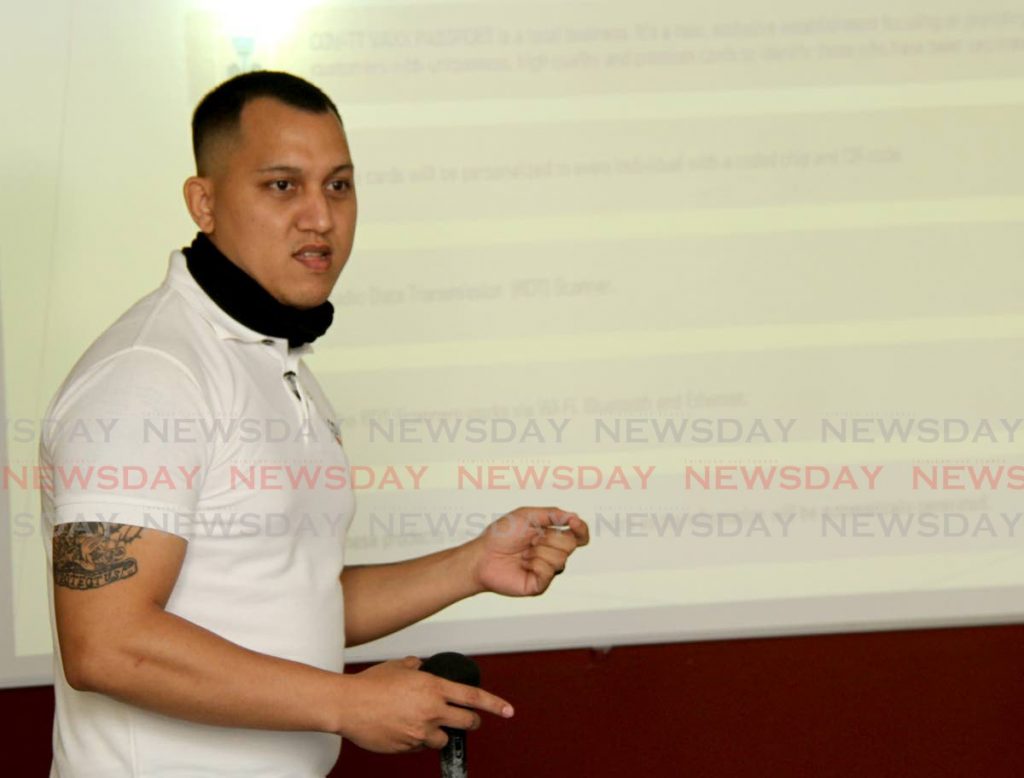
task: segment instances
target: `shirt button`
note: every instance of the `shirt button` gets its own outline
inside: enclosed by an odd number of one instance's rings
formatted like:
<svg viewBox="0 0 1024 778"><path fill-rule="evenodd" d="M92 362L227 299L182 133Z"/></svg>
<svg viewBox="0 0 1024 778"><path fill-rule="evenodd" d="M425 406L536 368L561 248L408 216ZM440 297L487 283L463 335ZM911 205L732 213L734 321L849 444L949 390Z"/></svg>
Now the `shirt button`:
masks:
<svg viewBox="0 0 1024 778"><path fill-rule="evenodd" d="M274 341L273 340L268 338L269 339L264 339L260 342L265 345L274 345Z"/></svg>

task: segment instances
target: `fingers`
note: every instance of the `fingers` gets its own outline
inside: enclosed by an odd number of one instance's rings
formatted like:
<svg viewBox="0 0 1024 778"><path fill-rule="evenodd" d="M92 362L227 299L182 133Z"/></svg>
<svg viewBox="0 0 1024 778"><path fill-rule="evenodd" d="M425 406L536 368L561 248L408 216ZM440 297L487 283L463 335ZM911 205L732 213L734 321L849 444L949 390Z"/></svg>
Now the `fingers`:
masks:
<svg viewBox="0 0 1024 778"><path fill-rule="evenodd" d="M419 670L423 662L413 655L372 666L351 677L351 692L357 708L367 712L356 718L339 733L369 750L384 753L408 752L426 747L439 750L449 742L449 735L442 729L475 730L481 726L481 711L508 718L513 715L512 706L505 700L484 690L451 681Z"/></svg>
<svg viewBox="0 0 1024 778"><path fill-rule="evenodd" d="M479 729L482 722L480 715L471 710L453 705L448 705L444 718L440 721L440 725L455 729L471 731Z"/></svg>
<svg viewBox="0 0 1024 778"><path fill-rule="evenodd" d="M587 545L589 541L589 529L586 523L575 513L555 507L520 507L501 517L489 526L489 531L497 535L516 536L524 539L529 537L531 545L542 541L547 537L555 537L559 534L572 541L572 548Z"/></svg>
<svg viewBox="0 0 1024 778"><path fill-rule="evenodd" d="M576 542L576 546L583 546L589 544L589 529L586 523L576 513L555 507L535 508L522 509L530 512L532 521L536 521L538 527L566 527ZM564 529L554 531L567 532Z"/></svg>
<svg viewBox="0 0 1024 778"><path fill-rule="evenodd" d="M568 526L576 539L578 547L586 546L589 542L589 528L585 521L574 514L569 520Z"/></svg>
<svg viewBox="0 0 1024 778"><path fill-rule="evenodd" d="M553 577L564 571L567 559L577 548L589 543L589 527L577 514L555 507L539 507L534 508L521 508L513 512L524 518L533 529L534 535L530 542L530 547L522 552L521 563L523 569L532 574L529 586L533 595L544 593Z"/></svg>
<svg viewBox="0 0 1024 778"><path fill-rule="evenodd" d="M560 551L566 554L570 553L578 546L578 542L573 534L561 529L547 528L537 537L532 545L538 548L548 548Z"/></svg>
<svg viewBox="0 0 1024 778"><path fill-rule="evenodd" d="M557 568L545 560L534 558L523 562L523 568L533 575L531 582L531 590L528 594L537 595L542 594L548 587L553 577L561 572L563 568Z"/></svg>
<svg viewBox="0 0 1024 778"><path fill-rule="evenodd" d="M440 749L447 744L449 737L440 727L471 731L481 727L481 716L472 709L484 710L507 718L513 715L512 706L506 701L482 689L442 680L442 693L448 702L441 714L432 723L436 726L422 740L423 744L431 748Z"/></svg>
<svg viewBox="0 0 1024 778"><path fill-rule="evenodd" d="M582 527L581 534L551 527L545 529L542 534L535 539L530 548L523 553L524 562L534 559L540 559L550 564L556 574L564 570L567 558L582 544L588 542L586 525L580 520Z"/></svg>
<svg viewBox="0 0 1024 778"><path fill-rule="evenodd" d="M442 692L448 702L452 704L487 712L509 719L514 714L514 710L510 703L503 699L482 689L445 680Z"/></svg>
<svg viewBox="0 0 1024 778"><path fill-rule="evenodd" d="M567 558L575 544L566 550L552 545L536 545L523 553L524 566L538 574L548 572L553 575L565 568Z"/></svg>
<svg viewBox="0 0 1024 778"><path fill-rule="evenodd" d="M436 721L436 727L426 734L422 741L423 745L435 749L442 749L449 742L449 735L441 727L466 731L471 731L479 729L481 725L481 717L473 711L451 705L447 705L445 714Z"/></svg>
<svg viewBox="0 0 1024 778"><path fill-rule="evenodd" d="M554 576L558 575L565 570L565 561L564 556L559 562L539 557L536 554L523 562L524 569L534 576L532 595L538 595L544 593L550 584Z"/></svg>
<svg viewBox="0 0 1024 778"><path fill-rule="evenodd" d="M440 750L448 743L449 737L442 729L435 729L427 734L423 741L423 744L430 748Z"/></svg>

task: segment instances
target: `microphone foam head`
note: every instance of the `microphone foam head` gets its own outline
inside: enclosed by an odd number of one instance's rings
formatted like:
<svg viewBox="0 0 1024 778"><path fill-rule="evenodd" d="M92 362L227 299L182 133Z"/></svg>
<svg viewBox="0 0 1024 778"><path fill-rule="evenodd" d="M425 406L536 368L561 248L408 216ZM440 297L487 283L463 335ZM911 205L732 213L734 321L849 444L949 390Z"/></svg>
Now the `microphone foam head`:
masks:
<svg viewBox="0 0 1024 778"><path fill-rule="evenodd" d="M442 652L432 656L423 662L420 669L451 681L470 686L479 687L481 682L479 667L475 661L464 655L457 652Z"/></svg>

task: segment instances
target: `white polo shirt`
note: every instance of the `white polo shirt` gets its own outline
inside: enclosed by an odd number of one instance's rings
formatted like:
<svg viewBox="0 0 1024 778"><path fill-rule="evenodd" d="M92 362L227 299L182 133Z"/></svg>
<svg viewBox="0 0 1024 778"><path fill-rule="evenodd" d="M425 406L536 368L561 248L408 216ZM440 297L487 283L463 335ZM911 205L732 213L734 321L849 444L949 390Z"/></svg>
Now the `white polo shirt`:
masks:
<svg viewBox="0 0 1024 778"><path fill-rule="evenodd" d="M51 403L40 449L40 467L47 485L42 494L45 548L52 565L51 532L56 523L95 521L142 526L183 536L188 542L184 563L166 609L249 649L340 673L343 668L344 614L339 575L343 565L344 538L354 510L347 460L336 432L334 411L300 357L310 348L289 349L286 339L269 338L238 323L217 307L192 278L182 253L175 251L164 284L127 311L81 357ZM99 694L73 690L64 678L54 626L56 705L51 776L86 778L322 777L330 771L339 753L340 737L315 732L278 732L205 726L158 715Z"/></svg>

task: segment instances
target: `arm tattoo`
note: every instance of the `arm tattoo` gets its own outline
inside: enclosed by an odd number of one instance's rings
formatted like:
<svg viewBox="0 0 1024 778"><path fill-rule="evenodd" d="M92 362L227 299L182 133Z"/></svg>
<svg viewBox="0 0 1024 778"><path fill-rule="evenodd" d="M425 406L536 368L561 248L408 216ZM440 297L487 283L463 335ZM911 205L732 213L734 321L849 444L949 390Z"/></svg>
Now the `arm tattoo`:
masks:
<svg viewBox="0 0 1024 778"><path fill-rule="evenodd" d="M141 536L142 528L130 525L94 522L76 522L58 525L54 530L53 559L53 574L55 584L66 588L84 590L97 588L135 575L138 569L137 561L127 554L127 545Z"/></svg>

